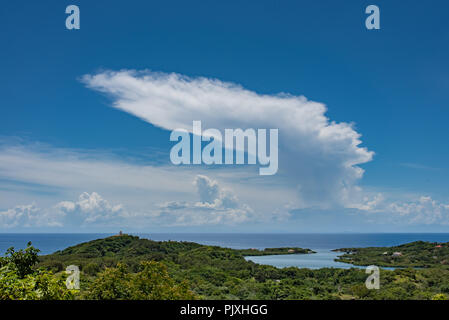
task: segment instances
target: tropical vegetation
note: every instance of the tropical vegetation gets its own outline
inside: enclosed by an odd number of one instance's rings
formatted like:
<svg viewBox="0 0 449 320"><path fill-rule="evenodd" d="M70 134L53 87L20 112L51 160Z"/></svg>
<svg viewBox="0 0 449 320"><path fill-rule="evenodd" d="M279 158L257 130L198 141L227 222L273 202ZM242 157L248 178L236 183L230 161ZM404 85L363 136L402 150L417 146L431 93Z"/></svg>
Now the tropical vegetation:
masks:
<svg viewBox="0 0 449 320"><path fill-rule="evenodd" d="M372 264L380 262L388 263L383 254L401 250L405 260L399 264L405 268L380 271L380 290L369 290L365 285L367 275L363 269L357 268L346 269L326 268L315 270L292 267L281 269L266 265L260 265L245 259L245 255L286 254L313 254L312 250L297 248L277 248L270 250L237 250L188 242L163 241L159 242L128 235L122 235L87 242L47 255L38 256L38 250L30 245L24 250L9 249L5 257L0 259L0 299L208 299L390 299L426 299L443 300L449 298L449 266L441 262L446 261L442 254L433 259L436 244L418 243L398 248L366 249L343 249L342 261ZM65 284L66 275L65 270L68 265L77 265L80 270L81 290L68 290ZM422 256L424 260L418 263L421 254L415 251L423 248L430 250L433 263L428 263L428 253ZM443 244L440 248L446 248L447 244ZM412 268L418 265L422 268Z"/></svg>

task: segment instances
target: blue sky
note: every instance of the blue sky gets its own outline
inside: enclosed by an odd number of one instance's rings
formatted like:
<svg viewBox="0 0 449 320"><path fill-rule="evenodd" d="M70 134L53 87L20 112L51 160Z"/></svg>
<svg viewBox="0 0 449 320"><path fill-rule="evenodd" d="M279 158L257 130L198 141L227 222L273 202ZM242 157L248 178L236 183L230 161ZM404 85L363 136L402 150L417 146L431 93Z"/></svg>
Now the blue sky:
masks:
<svg viewBox="0 0 449 320"><path fill-rule="evenodd" d="M129 1L19 1L2 4L0 15L1 63L0 152L0 229L6 231L55 231L114 230L121 225L131 230L162 231L197 231L206 228L219 231L324 231L446 231L449 223L449 148L447 143L449 111L449 28L447 24L448 2L396 1L210 1ZM326 105L329 123L353 123L353 130L362 135L360 145L375 153L372 160L357 165L365 170L363 176L350 182L350 188L358 188L343 202L306 203L303 196L311 194L306 182L297 198L295 182L286 178L290 170L308 171L309 165L306 157L301 168L293 167L283 176L264 179L255 176L252 170L171 167L168 160L170 132L140 118L110 106L124 97L110 97L110 81L94 88L81 79L86 75L97 75L122 70L149 70L165 74L174 73L193 78L202 77L233 83L261 95L291 94ZM364 25L365 9L368 4L377 4L381 12L381 30L367 30ZM65 29L65 6L77 4L81 12L81 30ZM223 201L229 197L239 198L237 208L216 208L209 212L197 204ZM334 168L325 166L313 189L325 188L327 174L334 176ZM203 187L222 190L212 199L200 200L198 195ZM150 169L146 182L136 182L137 171ZM109 166L108 180L90 173ZM174 202L184 208L169 212ZM73 168L83 168L84 175L77 172L75 180ZM258 199L268 199L260 209ZM166 186L157 192L163 178ZM331 155L322 163L333 163ZM121 176L110 176L122 169ZM210 220L208 213L219 218ZM271 215L279 207L278 216Z"/></svg>

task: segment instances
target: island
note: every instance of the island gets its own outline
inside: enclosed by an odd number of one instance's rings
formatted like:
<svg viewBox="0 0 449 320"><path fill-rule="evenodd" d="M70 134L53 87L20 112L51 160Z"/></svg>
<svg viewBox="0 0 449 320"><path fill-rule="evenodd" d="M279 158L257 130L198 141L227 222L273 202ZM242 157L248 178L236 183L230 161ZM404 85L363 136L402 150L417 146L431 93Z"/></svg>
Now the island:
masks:
<svg viewBox="0 0 449 320"><path fill-rule="evenodd" d="M262 250L257 249L253 248L249 249L244 249L236 250L236 251L245 256L257 256L276 255L297 254L311 254L316 253L316 252L310 249L306 249L295 247L281 247L279 248L266 248Z"/></svg>

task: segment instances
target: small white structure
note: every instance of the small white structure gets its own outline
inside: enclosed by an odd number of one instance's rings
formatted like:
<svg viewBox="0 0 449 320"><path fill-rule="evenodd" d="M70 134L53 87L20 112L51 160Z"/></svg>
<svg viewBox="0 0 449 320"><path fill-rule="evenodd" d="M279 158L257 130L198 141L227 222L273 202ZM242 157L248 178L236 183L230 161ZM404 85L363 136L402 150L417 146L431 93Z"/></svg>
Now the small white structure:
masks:
<svg viewBox="0 0 449 320"><path fill-rule="evenodd" d="M402 253L400 252L393 252L392 256L394 257L398 257L402 256Z"/></svg>

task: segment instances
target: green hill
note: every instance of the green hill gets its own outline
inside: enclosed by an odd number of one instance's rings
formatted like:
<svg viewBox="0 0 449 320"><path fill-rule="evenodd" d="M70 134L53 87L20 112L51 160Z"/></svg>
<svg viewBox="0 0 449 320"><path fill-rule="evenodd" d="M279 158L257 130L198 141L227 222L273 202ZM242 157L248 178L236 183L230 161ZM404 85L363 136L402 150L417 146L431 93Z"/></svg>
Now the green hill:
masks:
<svg viewBox="0 0 449 320"><path fill-rule="evenodd" d="M336 260L362 266L373 265L389 267L432 267L444 265L449 265L449 242L445 243L435 243L419 241L396 246L388 247L349 248L344 248L336 250L345 253Z"/></svg>
<svg viewBox="0 0 449 320"><path fill-rule="evenodd" d="M39 266L47 268L57 272L64 270L69 265L77 265L85 273L92 276L107 267L112 267L120 263L126 264L132 271L137 271L141 261L156 261L165 263L173 273L181 272L187 269L197 268L201 269L214 268L218 270L224 270L238 276L249 274L258 268L254 263L245 260L244 256L270 255L281 254L303 254L314 253L310 250L299 248L271 248L263 250L249 249L239 250L214 246L210 246L189 242L163 241L155 241L128 235L121 235L91 241L67 248L49 255L40 256Z"/></svg>

